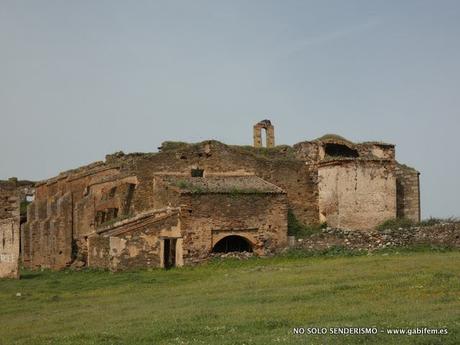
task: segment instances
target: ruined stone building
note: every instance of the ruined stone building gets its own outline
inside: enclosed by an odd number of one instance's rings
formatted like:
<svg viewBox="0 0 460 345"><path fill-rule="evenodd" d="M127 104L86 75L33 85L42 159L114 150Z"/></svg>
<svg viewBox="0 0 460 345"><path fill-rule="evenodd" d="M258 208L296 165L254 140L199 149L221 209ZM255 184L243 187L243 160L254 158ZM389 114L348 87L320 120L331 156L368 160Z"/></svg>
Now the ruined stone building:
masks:
<svg viewBox="0 0 460 345"><path fill-rule="evenodd" d="M35 199L28 207L25 223L21 227L21 251L23 266L59 269L74 264L118 270L139 267L166 267L192 264L207 258L211 252L251 251L260 256L273 253L287 246L288 226L288 213L303 225L327 222L328 226L353 229L369 229L385 220L398 217L406 217L418 222L420 218L419 175L418 171L395 162L395 145L378 142L353 143L337 135L327 135L312 141L306 141L290 146L275 146L274 128L268 119L254 125L254 146L234 146L211 140L193 144L165 141L156 153L107 154L106 160L61 173L55 177L35 184ZM8 215L7 226L0 225L3 232L18 235L18 212ZM3 197L9 208L18 207L18 199ZM265 147L261 136L263 130L266 136Z"/></svg>

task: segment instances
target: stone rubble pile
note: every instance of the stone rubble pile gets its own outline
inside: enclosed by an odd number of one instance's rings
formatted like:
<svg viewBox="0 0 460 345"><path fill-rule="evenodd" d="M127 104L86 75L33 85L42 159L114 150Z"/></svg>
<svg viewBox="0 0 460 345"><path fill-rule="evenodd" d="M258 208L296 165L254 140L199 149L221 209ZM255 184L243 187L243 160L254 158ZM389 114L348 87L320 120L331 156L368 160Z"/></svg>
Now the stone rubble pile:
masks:
<svg viewBox="0 0 460 345"><path fill-rule="evenodd" d="M460 223L444 223L431 226L391 229L379 231L375 230L362 231L342 229L327 228L318 233L306 238L300 238L295 241L294 248L313 250L323 250L331 247L338 246L353 250L365 250L372 251L385 248L398 247L402 247L414 245L427 245L442 246L456 248L460 248Z"/></svg>
<svg viewBox="0 0 460 345"><path fill-rule="evenodd" d="M226 253L212 253L208 256L211 258L227 258L244 259L248 259L254 256L255 255L251 252L230 252Z"/></svg>

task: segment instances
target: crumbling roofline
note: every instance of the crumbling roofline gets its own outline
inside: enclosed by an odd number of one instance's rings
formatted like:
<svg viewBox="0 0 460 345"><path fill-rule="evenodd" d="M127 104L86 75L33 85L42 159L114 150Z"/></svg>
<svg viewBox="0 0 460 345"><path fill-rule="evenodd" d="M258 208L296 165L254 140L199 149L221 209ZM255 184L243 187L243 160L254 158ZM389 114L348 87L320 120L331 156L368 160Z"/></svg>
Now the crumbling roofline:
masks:
<svg viewBox="0 0 460 345"><path fill-rule="evenodd" d="M233 195L237 194L242 195L247 195L268 194L288 194L284 191L245 191L247 190L223 191L218 192L210 191L187 191L179 190L179 193L182 194L196 195L198 194L202 195L203 194L219 194L226 195L230 194Z"/></svg>
<svg viewBox="0 0 460 345"><path fill-rule="evenodd" d="M330 159L316 163L319 167L337 165L351 163L355 162L362 163L366 163L370 162L377 163L391 163L394 161L391 159L376 159L350 158L341 158L337 159Z"/></svg>
<svg viewBox="0 0 460 345"><path fill-rule="evenodd" d="M178 214L180 211L179 207L175 208L169 207L157 209L144 212L132 217L121 220L110 225L104 227L95 231L99 234L105 233L130 224L140 224L143 226L146 220L153 217L152 222L160 219L164 219L163 216L170 216L174 214ZM154 216L159 215L156 217Z"/></svg>

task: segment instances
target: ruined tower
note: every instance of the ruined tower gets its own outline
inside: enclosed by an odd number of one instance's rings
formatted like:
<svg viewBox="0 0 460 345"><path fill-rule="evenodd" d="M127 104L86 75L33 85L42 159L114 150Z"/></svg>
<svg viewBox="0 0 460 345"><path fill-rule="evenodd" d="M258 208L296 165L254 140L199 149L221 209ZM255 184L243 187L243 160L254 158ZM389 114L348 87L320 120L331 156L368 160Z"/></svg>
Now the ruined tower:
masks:
<svg viewBox="0 0 460 345"><path fill-rule="evenodd" d="M254 147L258 148L262 147L262 129L264 129L266 134L266 147L269 148L274 147L275 145L274 130L274 126L272 125L270 120L266 119L261 121L254 125L253 129L253 133Z"/></svg>

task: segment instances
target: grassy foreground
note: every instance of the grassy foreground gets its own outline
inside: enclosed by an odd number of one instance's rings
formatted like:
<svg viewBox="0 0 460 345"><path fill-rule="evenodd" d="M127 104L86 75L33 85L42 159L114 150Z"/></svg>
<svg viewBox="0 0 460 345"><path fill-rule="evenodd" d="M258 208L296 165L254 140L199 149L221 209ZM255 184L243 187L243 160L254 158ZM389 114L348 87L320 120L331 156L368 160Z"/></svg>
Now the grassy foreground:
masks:
<svg viewBox="0 0 460 345"><path fill-rule="evenodd" d="M413 253L351 257L274 258L216 262L193 268L116 273L91 271L73 272L24 272L21 281L0 281L0 344L85 344L359 344L460 344L460 252L434 253ZM333 327L401 327L406 328L423 327L436 328L447 327L449 334L440 336L416 335L340 335L310 336L293 334L293 327Z"/></svg>

